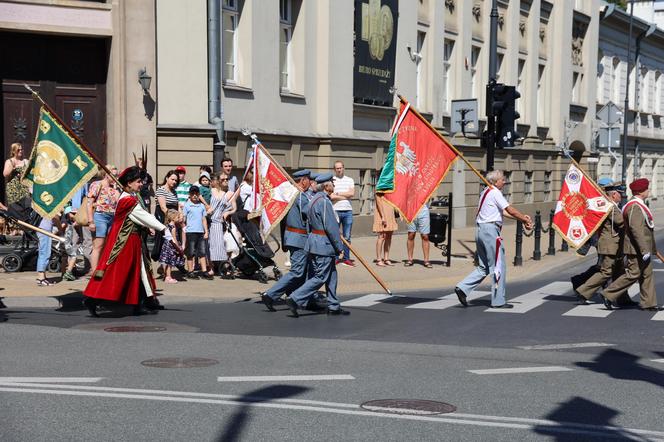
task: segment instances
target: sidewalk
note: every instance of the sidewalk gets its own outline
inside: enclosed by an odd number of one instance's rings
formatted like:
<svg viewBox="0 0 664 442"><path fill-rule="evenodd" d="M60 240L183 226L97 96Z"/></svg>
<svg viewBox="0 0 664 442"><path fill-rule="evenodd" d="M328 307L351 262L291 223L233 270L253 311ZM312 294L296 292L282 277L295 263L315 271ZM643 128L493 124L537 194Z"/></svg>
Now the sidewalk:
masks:
<svg viewBox="0 0 664 442"><path fill-rule="evenodd" d="M353 238L352 245L395 294L405 291L451 288L473 269L472 255L475 248L474 239L475 227L453 229L452 258L451 268L444 266L445 258L440 250L431 245L430 259L434 267L429 270L422 265L421 239L417 236L415 240L415 264L411 267L404 267L403 262L406 258L406 234L394 235L390 258L398 263L394 266L379 267L374 264L376 236ZM247 279L225 280L217 278L213 281L199 280L168 284L158 280L157 285L162 294L164 303L208 302L235 302L241 300L257 300L259 292L264 291L273 284L273 279L266 284ZM9 307L23 307L56 306L69 299L77 303L88 280L82 279L72 282L62 281L50 287L37 287L34 272L6 273L0 269L0 295ZM585 269L589 264L577 256L572 248L567 252L560 252L561 238L556 234L556 256L546 255L548 247L548 234L542 234L541 243L542 257L540 261L533 261L534 236L523 240L523 266L514 267L513 262L515 251L516 223L507 223L503 229L506 251L508 291L510 282L526 279L548 272L576 260ZM363 293L384 293L382 289L356 259L356 267L338 266L339 278L338 292L340 296ZM279 250L274 260L285 274L286 255ZM664 209L659 209L654 215L664 215ZM53 280L60 281L59 275L50 275ZM272 268L267 268L267 273L272 278ZM594 257L594 251L588 255ZM548 226L548 219L543 223Z"/></svg>

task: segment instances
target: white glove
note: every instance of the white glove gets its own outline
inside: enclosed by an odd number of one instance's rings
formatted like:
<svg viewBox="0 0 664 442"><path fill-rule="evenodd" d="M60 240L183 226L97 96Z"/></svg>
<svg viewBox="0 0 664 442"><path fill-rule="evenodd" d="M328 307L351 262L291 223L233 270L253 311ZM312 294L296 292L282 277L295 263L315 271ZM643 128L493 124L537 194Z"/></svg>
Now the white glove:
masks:
<svg viewBox="0 0 664 442"><path fill-rule="evenodd" d="M643 261L646 262L650 259L651 254L649 253L647 253L642 256Z"/></svg>

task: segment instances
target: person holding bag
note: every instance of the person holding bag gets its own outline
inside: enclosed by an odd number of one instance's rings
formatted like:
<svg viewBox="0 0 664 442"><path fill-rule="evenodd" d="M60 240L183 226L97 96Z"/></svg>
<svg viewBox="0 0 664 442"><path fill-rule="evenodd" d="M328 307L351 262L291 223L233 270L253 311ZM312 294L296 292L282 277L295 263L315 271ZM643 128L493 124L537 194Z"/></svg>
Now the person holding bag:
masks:
<svg viewBox="0 0 664 442"><path fill-rule="evenodd" d="M87 210L88 216L88 226L93 236L92 251L90 260L92 269L96 268L101 253L105 244L107 234L111 227L120 195L120 191L116 187L114 179L103 171L103 178L91 184L88 191L88 206ZM113 175L117 176L118 172L117 168L111 164L105 166Z"/></svg>

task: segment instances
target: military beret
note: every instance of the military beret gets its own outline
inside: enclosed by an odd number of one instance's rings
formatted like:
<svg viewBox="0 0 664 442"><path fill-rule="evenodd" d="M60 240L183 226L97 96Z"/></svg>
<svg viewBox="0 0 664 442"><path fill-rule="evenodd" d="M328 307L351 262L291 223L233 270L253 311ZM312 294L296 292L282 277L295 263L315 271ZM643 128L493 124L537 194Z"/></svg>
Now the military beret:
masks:
<svg viewBox="0 0 664 442"><path fill-rule="evenodd" d="M310 178L311 176L311 171L308 169L303 169L293 173L292 176L294 179L305 178L305 177Z"/></svg>
<svg viewBox="0 0 664 442"><path fill-rule="evenodd" d="M643 192L648 189L649 185L649 180L646 178L639 178L631 183L629 186L630 190L634 193L639 193Z"/></svg>
<svg viewBox="0 0 664 442"><path fill-rule="evenodd" d="M329 172L325 173L322 173L318 175L317 176L315 179L316 182L320 184L321 183L327 182L332 180L333 174Z"/></svg>
<svg viewBox="0 0 664 442"><path fill-rule="evenodd" d="M612 179L607 177L601 177L597 182L599 186L604 187L614 185L614 183Z"/></svg>

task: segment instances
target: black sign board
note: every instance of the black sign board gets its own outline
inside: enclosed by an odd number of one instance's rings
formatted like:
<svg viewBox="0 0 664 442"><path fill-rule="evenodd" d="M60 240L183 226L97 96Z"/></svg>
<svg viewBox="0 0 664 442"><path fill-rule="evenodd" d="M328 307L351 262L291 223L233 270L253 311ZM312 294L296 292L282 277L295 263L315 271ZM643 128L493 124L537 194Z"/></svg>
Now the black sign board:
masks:
<svg viewBox="0 0 664 442"><path fill-rule="evenodd" d="M392 107L393 95L390 91L394 84L396 50L398 9L398 0L355 0L355 34L354 55L355 59L354 72L354 101L360 103Z"/></svg>

